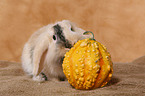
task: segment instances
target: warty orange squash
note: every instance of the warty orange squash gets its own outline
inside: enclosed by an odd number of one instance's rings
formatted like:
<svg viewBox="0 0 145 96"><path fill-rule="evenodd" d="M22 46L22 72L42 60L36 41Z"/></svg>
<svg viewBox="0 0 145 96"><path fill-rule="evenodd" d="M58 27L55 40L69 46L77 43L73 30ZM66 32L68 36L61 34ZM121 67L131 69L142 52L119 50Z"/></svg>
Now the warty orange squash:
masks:
<svg viewBox="0 0 145 96"><path fill-rule="evenodd" d="M79 89L94 89L98 87L102 87L106 85L108 83L112 76L113 71L112 60L111 62L111 57L105 46L95 40L93 35L93 37L92 39L88 38L88 39L79 40L70 50L70 51L65 54L65 57L62 65L63 69L63 71L65 75L68 80L68 81L74 88ZM83 34L87 34L91 32L86 32Z"/></svg>

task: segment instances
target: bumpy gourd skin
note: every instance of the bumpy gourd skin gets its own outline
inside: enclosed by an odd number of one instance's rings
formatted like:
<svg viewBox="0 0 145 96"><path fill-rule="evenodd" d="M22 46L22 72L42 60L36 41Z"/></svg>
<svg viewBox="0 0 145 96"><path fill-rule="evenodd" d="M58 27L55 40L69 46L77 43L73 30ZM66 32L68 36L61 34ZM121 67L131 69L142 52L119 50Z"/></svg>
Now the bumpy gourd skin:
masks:
<svg viewBox="0 0 145 96"><path fill-rule="evenodd" d="M110 55L107 51L106 47L100 43L94 40L88 39L83 39L85 40L80 40L75 44L73 48L69 49L71 50L65 54L65 57L62 65L63 67L63 71L70 84L77 89L93 89L98 87L102 87L106 85L112 77L113 69L112 63Z"/></svg>

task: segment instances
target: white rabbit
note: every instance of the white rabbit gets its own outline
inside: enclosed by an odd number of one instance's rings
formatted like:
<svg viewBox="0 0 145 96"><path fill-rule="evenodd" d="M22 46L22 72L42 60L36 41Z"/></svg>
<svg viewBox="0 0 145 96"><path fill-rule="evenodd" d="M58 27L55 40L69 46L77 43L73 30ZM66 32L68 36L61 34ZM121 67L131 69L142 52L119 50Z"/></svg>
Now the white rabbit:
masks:
<svg viewBox="0 0 145 96"><path fill-rule="evenodd" d="M84 39L89 37L89 35L84 35L82 34L86 31L79 28L74 25L74 24L67 20L63 20L54 24L50 24L48 25L43 27L33 34L29 40L25 45L22 54L22 66L25 72L29 75L33 77L33 80L41 82L46 80L47 78L48 80L57 79L61 80L65 79L65 76L62 69L62 63L64 56L65 53L79 40Z"/></svg>

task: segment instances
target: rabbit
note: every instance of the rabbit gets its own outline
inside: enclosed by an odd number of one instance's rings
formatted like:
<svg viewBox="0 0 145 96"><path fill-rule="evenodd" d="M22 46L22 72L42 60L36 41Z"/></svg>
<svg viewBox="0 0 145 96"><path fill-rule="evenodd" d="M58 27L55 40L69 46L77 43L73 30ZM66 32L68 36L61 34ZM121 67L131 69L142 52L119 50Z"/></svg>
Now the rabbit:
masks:
<svg viewBox="0 0 145 96"><path fill-rule="evenodd" d="M21 58L22 60L22 67L25 73L26 71L27 75L32 77L34 81L37 81L42 82L46 80L54 80L52 79L61 80L65 80L66 78L63 72L62 66L63 60L65 53L69 51L72 46L79 40L83 39L88 38L91 36L89 35L84 35L82 34L86 31L82 29L77 27L76 26L76 25L68 20L63 20L53 24L49 24L41 28L33 34L32 35L28 41L24 46Z"/></svg>

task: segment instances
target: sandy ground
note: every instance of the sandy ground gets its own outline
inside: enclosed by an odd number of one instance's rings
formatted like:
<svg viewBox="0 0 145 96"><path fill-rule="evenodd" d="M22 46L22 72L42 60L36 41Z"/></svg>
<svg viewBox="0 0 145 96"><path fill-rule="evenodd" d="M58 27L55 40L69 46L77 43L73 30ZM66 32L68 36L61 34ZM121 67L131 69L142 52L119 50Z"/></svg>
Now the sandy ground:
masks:
<svg viewBox="0 0 145 96"><path fill-rule="evenodd" d="M55 81L47 81L43 83L34 82L32 79L27 77L23 72L20 63L10 62L4 61L0 61L0 96L145 96L145 56L144 56L140 58L139 58L132 62L128 63L114 63L113 68L114 66L114 72L112 80L110 81L108 85L102 88L98 88L93 90L77 90L71 87L67 81L59 81L61 82Z"/></svg>

